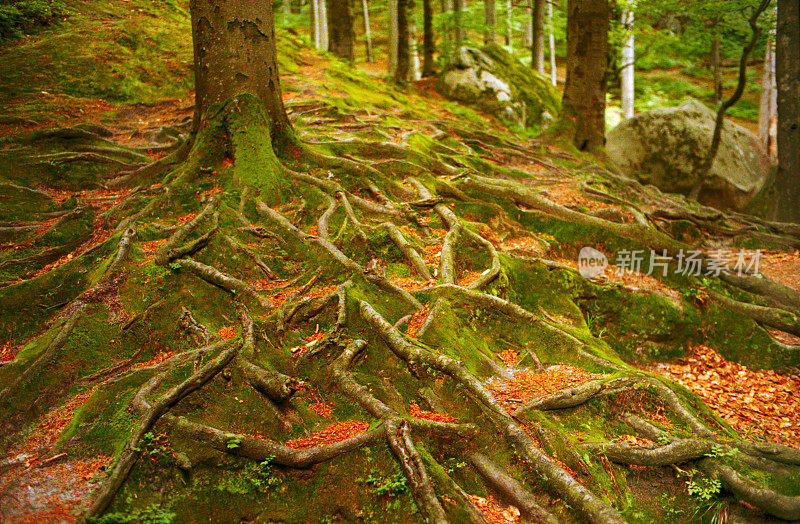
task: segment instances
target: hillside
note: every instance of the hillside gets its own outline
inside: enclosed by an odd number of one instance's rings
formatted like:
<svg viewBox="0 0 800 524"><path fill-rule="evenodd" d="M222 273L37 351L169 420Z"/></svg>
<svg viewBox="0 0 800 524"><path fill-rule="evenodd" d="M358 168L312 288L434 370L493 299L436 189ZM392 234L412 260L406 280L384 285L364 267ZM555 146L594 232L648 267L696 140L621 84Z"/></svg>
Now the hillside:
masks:
<svg viewBox="0 0 800 524"><path fill-rule="evenodd" d="M281 158L288 182L280 201L259 189L268 168L256 151L232 148L180 161L193 113L191 37L184 3L135 0L67 1L67 19L0 48L0 446L0 514L8 522L60 522L78 519L107 487L116 463L136 456L100 522L417 522L443 514L452 522L587 522L697 522L721 514L748 522L800 518L800 251L798 228L707 208L616 175L600 160L577 151L559 137L517 135L493 118L439 97L427 81L399 88L367 65L356 68L312 49L296 29L277 28L279 66L286 110L299 140ZM696 251L705 264L720 252L758 254L762 276L679 272L678 255ZM593 279L582 276L578 253L591 246L610 261ZM226 116L225 124L260 139L258 123ZM130 445L142 422L162 406L165 412ZM637 269L624 256L637 249L647 256ZM667 268L652 265L651 250L670 257Z"/></svg>

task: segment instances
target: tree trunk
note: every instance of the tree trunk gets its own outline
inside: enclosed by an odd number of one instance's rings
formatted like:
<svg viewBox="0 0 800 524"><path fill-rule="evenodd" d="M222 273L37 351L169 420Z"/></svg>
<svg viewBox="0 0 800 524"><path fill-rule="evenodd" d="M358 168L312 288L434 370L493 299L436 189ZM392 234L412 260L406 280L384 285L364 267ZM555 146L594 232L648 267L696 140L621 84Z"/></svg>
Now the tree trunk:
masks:
<svg viewBox="0 0 800 524"><path fill-rule="evenodd" d="M388 0L389 8L389 28L388 51L388 73L391 77L395 77L397 73L398 63L398 0Z"/></svg>
<svg viewBox="0 0 800 524"><path fill-rule="evenodd" d="M497 17L496 10L496 0L484 0L484 13L485 19L484 42L486 44L494 42L496 34Z"/></svg>
<svg viewBox="0 0 800 524"><path fill-rule="evenodd" d="M555 41L553 25L553 3L548 1L548 32L549 48L550 70L551 83L553 86L557 86L557 71L555 49Z"/></svg>
<svg viewBox="0 0 800 524"><path fill-rule="evenodd" d="M324 50L328 50L328 32L327 9L327 0L317 0L318 9L318 13L317 17L320 37L320 49Z"/></svg>
<svg viewBox="0 0 800 524"><path fill-rule="evenodd" d="M460 47L463 43L465 39L465 32L463 26L463 22L464 0L453 0L454 20L454 39L456 43L456 47Z"/></svg>
<svg viewBox="0 0 800 524"><path fill-rule="evenodd" d="M533 0L532 19L532 39L531 48L532 58L531 67L540 74L544 74L544 33L545 5L548 0Z"/></svg>
<svg viewBox="0 0 800 524"><path fill-rule="evenodd" d="M777 86L775 72L774 31L767 40L762 81L759 114L759 138L771 156L775 156L777 132Z"/></svg>
<svg viewBox="0 0 800 524"><path fill-rule="evenodd" d="M424 55L422 73L423 77L431 76L435 74L435 66L434 59L435 47L433 27L433 15L432 0L423 0L423 51Z"/></svg>
<svg viewBox="0 0 800 524"><path fill-rule="evenodd" d="M444 16L442 27L441 27L443 43L441 52L445 57L449 59L452 49L451 43L453 38L452 29L452 19L450 18L453 7L453 0L441 0L441 11Z"/></svg>
<svg viewBox="0 0 800 524"><path fill-rule="evenodd" d="M800 223L800 156L800 6L797 0L778 0L778 18L776 44L776 65L778 124L778 155L779 167L776 182L777 193L776 218L781 221Z"/></svg>
<svg viewBox="0 0 800 524"><path fill-rule="evenodd" d="M532 10L533 0L528 0L525 7L526 12L525 23L525 28L522 35L521 44L522 49L530 49L532 45L533 31L533 19Z"/></svg>
<svg viewBox="0 0 800 524"><path fill-rule="evenodd" d="M329 0L330 4L327 12L328 22L328 36L329 43L328 50L334 54L334 55L352 62L355 60L354 50L355 48L355 37L353 25L354 15L351 0Z"/></svg>
<svg viewBox="0 0 800 524"><path fill-rule="evenodd" d="M362 0L362 6L364 26L364 31L366 55L366 61L371 63L374 59L373 52L371 34L369 13L367 0Z"/></svg>
<svg viewBox="0 0 800 524"><path fill-rule="evenodd" d="M418 50L416 16L414 0L408 0L407 10L408 30L407 37L409 48L409 79L413 81L417 81L421 79L421 70Z"/></svg>
<svg viewBox="0 0 800 524"><path fill-rule="evenodd" d="M721 51L721 37L715 36L712 41L711 58L711 62L714 85L714 104L721 104L723 94L722 87Z"/></svg>
<svg viewBox="0 0 800 524"><path fill-rule="evenodd" d="M623 11L622 18L622 24L623 28L626 32L621 52L622 69L621 74L621 98L622 114L625 119L634 117L634 74L635 44L633 31L634 15L633 11Z"/></svg>
<svg viewBox="0 0 800 524"><path fill-rule="evenodd" d="M196 101L195 110L195 129L212 105L223 103L238 95L249 94L257 96L264 104L273 125L280 129L291 129L282 101L276 57L273 22L272 0L255 0L227 2L220 3L214 0L191 0L192 29L194 38L194 62Z"/></svg>
<svg viewBox="0 0 800 524"><path fill-rule="evenodd" d="M409 80L410 74L410 62L409 39L408 8L408 0L396 0L397 10L397 50L396 54L397 58L397 67L394 77L397 82L405 82Z"/></svg>
<svg viewBox="0 0 800 524"><path fill-rule="evenodd" d="M510 49L508 50L513 51L513 22L512 24L513 11L512 0L506 0L505 5L505 24L506 28L505 35L505 45Z"/></svg>
<svg viewBox="0 0 800 524"><path fill-rule="evenodd" d="M319 10L318 5L319 0L310 0L310 15L309 13L311 38L312 43L316 49L320 49L320 35L318 17Z"/></svg>
<svg viewBox="0 0 800 524"><path fill-rule="evenodd" d="M573 142L577 148L583 151L594 151L603 146L605 142L605 117L606 77L608 61L608 36L610 12L609 3L605 0L568 0L567 38L567 72L562 105L562 117L573 129Z"/></svg>

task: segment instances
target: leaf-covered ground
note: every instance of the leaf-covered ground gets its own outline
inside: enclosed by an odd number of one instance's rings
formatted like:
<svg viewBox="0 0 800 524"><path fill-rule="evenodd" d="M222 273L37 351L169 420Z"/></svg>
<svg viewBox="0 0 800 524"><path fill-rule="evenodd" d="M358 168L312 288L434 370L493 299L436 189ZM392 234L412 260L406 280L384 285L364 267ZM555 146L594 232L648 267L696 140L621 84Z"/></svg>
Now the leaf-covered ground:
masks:
<svg viewBox="0 0 800 524"><path fill-rule="evenodd" d="M799 463L784 449L763 448L787 459L776 468L739 438L797 447L798 324L791 325L791 295L778 324L729 305L727 301L777 307L773 300L716 278L619 272L612 264L600 278L589 282L577 273L577 251L591 245L612 259L619 249L654 248L653 240L704 250L762 248L761 271L800 292L797 235L744 217L721 215L623 180L560 142L516 136L485 115L440 99L426 83L402 89L309 50L295 34L279 32L283 89L290 117L301 141L334 157L354 159L380 174L375 192L340 164L302 169L292 197L272 207L236 214L247 194L228 181L241 158L220 158L174 198L160 198L165 188L181 191L169 177L134 188L104 187L124 172L165 156L190 121L192 101L186 90L187 41L171 39L185 27L185 12L173 5L164 13L134 2L97 3L91 16L78 17L1 53L12 67L25 53L40 72L6 76L0 94L12 97L0 161L4 207L0 216L0 388L14 388L0 403L0 511L11 522L59 522L90 506L142 414L136 392L164 393L168 387L150 384L160 376L171 386L194 374L216 354L188 361L199 346L247 343L250 324L257 365L298 378L291 401L272 402L243 380L239 369L223 371L173 409L175 414L224 432L214 446L177 430L175 421L154 427L139 443L140 457L110 509L118 519L174 516L178 521L259 519L292 521L419 521L424 508L417 481L397 455L418 453L439 504L453 521L535 522L537 507L565 522L588 518L547 471L560 471L632 522L696 521L720 510L756 521L765 514L751 506L751 497L713 488L719 466L735 467L790 501L800 495ZM51 60L60 39L83 38L89 31L108 31L118 36L97 40L105 67L81 74L83 55L73 52L45 76L40 60ZM671 465L638 465L615 452L663 451L674 438L699 442L701 453ZM338 442L354 448L311 467L290 467L282 457L252 459L255 444L293 456L289 450L328 450ZM245 301L223 284L211 285L181 266L195 260L241 279L254 294ZM191 255L160 262L178 230L191 232L200 225L212 233ZM487 480L485 457L524 486L534 503L527 508ZM120 267L111 262L129 237L117 227L149 200L162 205L135 223L137 235ZM407 211L389 219L422 262L410 255L386 232L386 201ZM465 363L456 369L401 357L408 348ZM169 49L182 63L172 79L151 64ZM410 438L381 446L383 428L411 424ZM47 134L52 125L71 126L88 122L103 125L72 128L68 136ZM116 68L136 66L123 47L144 60L140 77ZM73 142L87 137L97 156L81 156ZM303 179L324 188L332 180L342 188L329 194L304 187ZM334 250L311 251L325 237L346 260L344 270ZM392 342L379 318L395 325L403 344ZM637 432L639 418L648 420L661 435ZM344 307L348 325L338 325Z"/></svg>

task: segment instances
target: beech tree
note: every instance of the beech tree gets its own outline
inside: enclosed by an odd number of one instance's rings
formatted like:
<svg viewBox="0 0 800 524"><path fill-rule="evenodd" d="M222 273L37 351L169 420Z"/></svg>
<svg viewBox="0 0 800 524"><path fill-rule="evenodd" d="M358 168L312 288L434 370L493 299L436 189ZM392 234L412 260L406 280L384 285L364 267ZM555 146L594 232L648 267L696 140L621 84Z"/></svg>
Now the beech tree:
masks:
<svg viewBox="0 0 800 524"><path fill-rule="evenodd" d="M610 24L611 9L607 0L567 0L567 70L562 105L562 119L570 125L574 145L581 151L593 151L603 147L605 143L605 119L607 71L609 63L608 33Z"/></svg>

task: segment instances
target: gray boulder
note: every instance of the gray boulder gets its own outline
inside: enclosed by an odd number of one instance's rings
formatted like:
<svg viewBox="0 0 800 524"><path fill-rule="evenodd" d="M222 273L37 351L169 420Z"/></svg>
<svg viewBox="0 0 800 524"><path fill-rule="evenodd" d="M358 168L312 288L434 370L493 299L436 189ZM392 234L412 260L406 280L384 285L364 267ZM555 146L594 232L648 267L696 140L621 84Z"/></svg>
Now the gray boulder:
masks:
<svg viewBox="0 0 800 524"><path fill-rule="evenodd" d="M490 45L481 49L462 47L458 49L440 78L438 88L443 95L451 99L476 106L483 111L496 116L509 125L527 127L543 123L543 114L550 119L559 112L558 93L544 78L537 75L513 58L503 49L495 45Z"/></svg>
<svg viewBox="0 0 800 524"><path fill-rule="evenodd" d="M653 185L666 192L689 194L696 180L694 170L711 143L715 120L715 113L698 101L690 100L677 107L649 111L624 121L607 133L606 151L611 162L625 175ZM769 157L755 135L737 124L726 121L723 129L719 151L699 195L699 202L722 209L741 210L762 187L770 167Z"/></svg>

